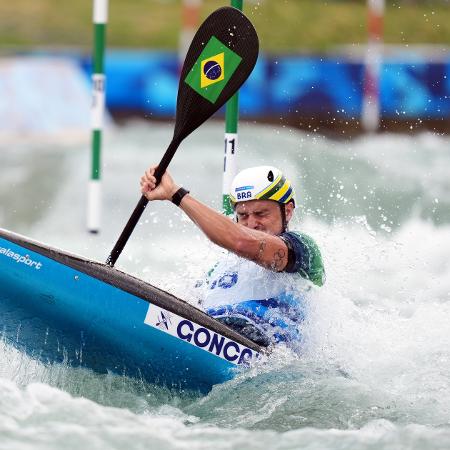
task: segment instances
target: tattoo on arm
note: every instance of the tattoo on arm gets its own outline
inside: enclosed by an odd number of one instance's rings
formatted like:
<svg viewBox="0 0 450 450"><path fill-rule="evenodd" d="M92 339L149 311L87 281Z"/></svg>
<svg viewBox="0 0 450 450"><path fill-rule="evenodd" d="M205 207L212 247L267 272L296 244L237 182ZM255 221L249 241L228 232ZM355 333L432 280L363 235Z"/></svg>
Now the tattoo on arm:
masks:
<svg viewBox="0 0 450 450"><path fill-rule="evenodd" d="M252 260L258 263L262 261L265 248L266 248L266 241L262 239L263 240L260 240L257 253Z"/></svg>
<svg viewBox="0 0 450 450"><path fill-rule="evenodd" d="M286 251L283 249L279 249L274 252L272 259L270 263L264 262L264 253L267 244L265 240L261 240L259 243L258 250L257 254L251 259L255 262L263 265L273 270L279 271L285 267L283 265L286 254Z"/></svg>
<svg viewBox="0 0 450 450"><path fill-rule="evenodd" d="M271 267L274 270L281 270L283 267L283 263L286 253L284 249L279 249L274 253L272 262Z"/></svg>

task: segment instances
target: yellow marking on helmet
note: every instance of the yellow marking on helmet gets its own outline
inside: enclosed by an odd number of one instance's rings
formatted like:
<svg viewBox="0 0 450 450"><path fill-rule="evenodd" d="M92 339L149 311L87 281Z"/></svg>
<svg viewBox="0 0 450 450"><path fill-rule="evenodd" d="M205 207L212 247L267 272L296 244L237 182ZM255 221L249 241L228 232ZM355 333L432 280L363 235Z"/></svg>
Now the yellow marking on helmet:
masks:
<svg viewBox="0 0 450 450"><path fill-rule="evenodd" d="M261 198L265 194L268 192L281 180L282 174L280 174L269 186L260 192L255 195L254 198L257 199Z"/></svg>
<svg viewBox="0 0 450 450"><path fill-rule="evenodd" d="M290 186L290 184L289 182L285 182L283 186L269 198L272 200L273 200L277 201L280 200L283 196L288 190Z"/></svg>

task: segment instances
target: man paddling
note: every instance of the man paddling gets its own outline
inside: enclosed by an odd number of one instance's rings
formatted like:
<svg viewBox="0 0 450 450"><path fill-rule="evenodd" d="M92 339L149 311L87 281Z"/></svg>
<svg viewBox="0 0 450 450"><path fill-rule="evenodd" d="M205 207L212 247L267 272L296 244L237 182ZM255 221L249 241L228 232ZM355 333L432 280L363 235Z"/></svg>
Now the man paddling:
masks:
<svg viewBox="0 0 450 450"><path fill-rule="evenodd" d="M155 166L149 168L141 178L141 192L149 201L168 200L180 207L211 241L230 252L208 274L207 291L202 305L206 312L259 344L266 345L273 343L298 341L300 337L298 326L303 317L302 295L314 285L321 287L326 279L320 251L312 238L303 233L288 231L288 225L293 215L295 206L294 190L291 184L276 167L262 166L245 169L234 178L231 188L230 199L235 211L236 222L203 204L183 188L176 184L168 172L163 175L160 185L156 186L155 170Z"/></svg>

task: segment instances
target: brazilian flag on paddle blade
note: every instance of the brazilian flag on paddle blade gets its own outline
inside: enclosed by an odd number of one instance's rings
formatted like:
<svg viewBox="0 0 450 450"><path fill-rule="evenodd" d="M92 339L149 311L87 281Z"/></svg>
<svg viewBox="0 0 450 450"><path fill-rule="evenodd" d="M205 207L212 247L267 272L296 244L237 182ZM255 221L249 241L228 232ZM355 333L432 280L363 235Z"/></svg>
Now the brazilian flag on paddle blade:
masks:
<svg viewBox="0 0 450 450"><path fill-rule="evenodd" d="M195 90L199 94L212 103L215 103L224 88L243 59L230 49L218 39L214 36L212 36L186 77L185 82Z"/></svg>

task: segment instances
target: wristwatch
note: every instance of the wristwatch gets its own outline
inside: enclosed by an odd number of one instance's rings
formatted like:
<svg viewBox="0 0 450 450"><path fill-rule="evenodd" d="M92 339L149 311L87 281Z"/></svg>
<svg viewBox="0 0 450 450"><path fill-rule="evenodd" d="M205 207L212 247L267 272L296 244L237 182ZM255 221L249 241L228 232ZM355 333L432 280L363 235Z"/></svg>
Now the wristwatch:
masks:
<svg viewBox="0 0 450 450"><path fill-rule="evenodd" d="M190 192L190 191L185 189L182 187L180 187L175 193L172 197L171 201L177 206L179 206L184 196Z"/></svg>

